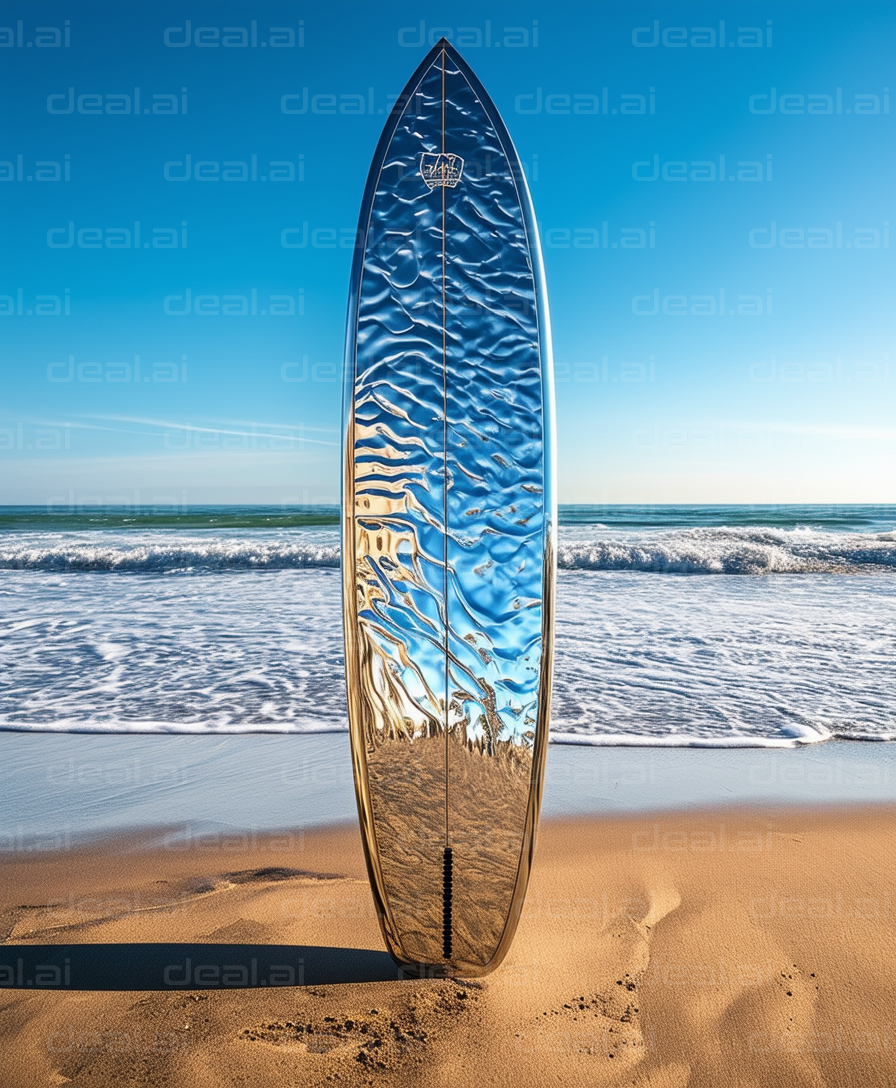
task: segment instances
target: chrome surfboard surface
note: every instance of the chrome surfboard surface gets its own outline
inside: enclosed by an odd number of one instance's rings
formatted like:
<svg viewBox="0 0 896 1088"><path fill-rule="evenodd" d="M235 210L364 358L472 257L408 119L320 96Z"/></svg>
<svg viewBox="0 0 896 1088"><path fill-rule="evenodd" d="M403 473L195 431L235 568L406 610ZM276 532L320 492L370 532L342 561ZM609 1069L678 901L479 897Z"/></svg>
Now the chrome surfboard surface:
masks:
<svg viewBox="0 0 896 1088"><path fill-rule="evenodd" d="M356 787L369 872L386 943L396 960L425 974L485 974L501 961L515 930L528 878L540 800L549 710L554 579L553 405L549 322L534 215L520 163L497 111L472 72L448 43L440 43L420 65L392 113L377 149L364 197L351 288L347 331L343 484L343 583L347 681Z"/></svg>

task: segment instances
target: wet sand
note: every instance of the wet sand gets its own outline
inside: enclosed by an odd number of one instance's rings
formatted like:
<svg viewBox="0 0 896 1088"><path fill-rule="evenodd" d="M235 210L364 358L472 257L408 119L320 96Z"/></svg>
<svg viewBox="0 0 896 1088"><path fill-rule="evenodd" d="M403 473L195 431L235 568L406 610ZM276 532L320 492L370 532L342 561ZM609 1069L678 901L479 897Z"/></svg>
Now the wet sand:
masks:
<svg viewBox="0 0 896 1088"><path fill-rule="evenodd" d="M783 807L769 805L543 821L529 895L515 942L502 968L480 981L402 980L382 950L355 825L309 831L211 832L206 835L124 834L81 849L5 851L0 873L0 1083L6 1088L70 1084L77 1086L388 1085L625 1086L629 1088L804 1088L890 1085L896 1052L894 983L893 806Z"/></svg>

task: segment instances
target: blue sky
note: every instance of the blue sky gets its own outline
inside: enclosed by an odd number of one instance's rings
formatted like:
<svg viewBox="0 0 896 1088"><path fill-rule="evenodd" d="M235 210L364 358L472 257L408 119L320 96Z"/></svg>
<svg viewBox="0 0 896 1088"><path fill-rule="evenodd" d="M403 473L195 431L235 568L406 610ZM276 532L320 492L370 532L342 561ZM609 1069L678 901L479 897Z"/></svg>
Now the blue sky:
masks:
<svg viewBox="0 0 896 1088"><path fill-rule="evenodd" d="M893 342L896 11L891 3L796 4L244 4L62 5L6 3L0 36L6 109L0 147L0 415L0 503L335 502L338 495L342 349L352 239L367 169L388 108L435 37L451 35L496 102L528 169L544 250L556 353L560 502L896 501L896 359Z"/></svg>

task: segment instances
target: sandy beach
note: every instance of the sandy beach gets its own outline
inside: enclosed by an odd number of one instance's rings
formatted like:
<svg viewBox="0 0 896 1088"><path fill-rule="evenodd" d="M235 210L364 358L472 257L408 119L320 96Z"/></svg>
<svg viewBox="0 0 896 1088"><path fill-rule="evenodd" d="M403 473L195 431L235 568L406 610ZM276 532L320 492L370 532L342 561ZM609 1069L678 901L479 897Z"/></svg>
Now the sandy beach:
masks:
<svg viewBox="0 0 896 1088"><path fill-rule="evenodd" d="M401 980L383 950L368 888L358 832L353 825L293 832L213 833L188 839L159 832L110 838L80 849L7 852L0 887L2 1088L48 1086L319 1084L571 1086L806 1088L892 1085L895 1049L891 805L840 807L741 807L543 821L526 910L505 965L482 981Z"/></svg>

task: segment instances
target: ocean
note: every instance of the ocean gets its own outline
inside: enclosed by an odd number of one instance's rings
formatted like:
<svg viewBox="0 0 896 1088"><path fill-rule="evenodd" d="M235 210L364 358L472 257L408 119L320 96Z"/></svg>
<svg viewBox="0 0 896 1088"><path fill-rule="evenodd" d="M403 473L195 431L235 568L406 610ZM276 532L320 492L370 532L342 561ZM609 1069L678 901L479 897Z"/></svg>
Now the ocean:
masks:
<svg viewBox="0 0 896 1088"><path fill-rule="evenodd" d="M573 744L790 747L837 738L873 741L896 740L896 506L568 506L560 508L558 593L551 740ZM0 507L0 730L119 733L319 733L347 730L341 627L338 512L335 508L211 507L56 511Z"/></svg>

